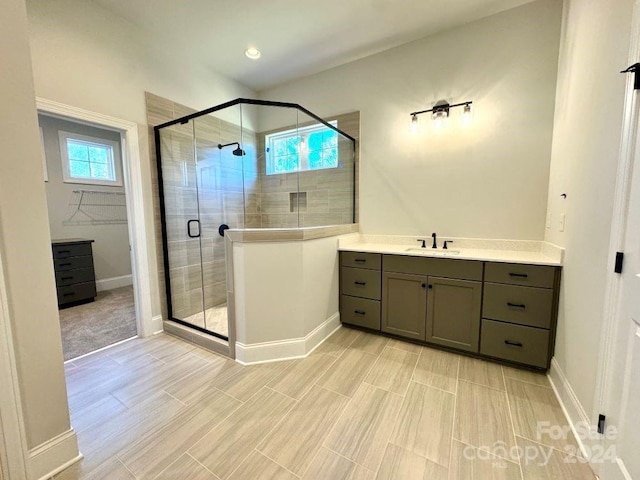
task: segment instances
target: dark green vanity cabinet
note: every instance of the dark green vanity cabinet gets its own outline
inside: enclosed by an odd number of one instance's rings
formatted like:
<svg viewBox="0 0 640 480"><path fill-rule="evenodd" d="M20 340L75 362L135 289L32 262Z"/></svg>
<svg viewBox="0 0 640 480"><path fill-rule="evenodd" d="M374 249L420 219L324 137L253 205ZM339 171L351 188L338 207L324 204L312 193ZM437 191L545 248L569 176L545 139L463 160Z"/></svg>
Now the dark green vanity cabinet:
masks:
<svg viewBox="0 0 640 480"><path fill-rule="evenodd" d="M549 368L554 346L561 271L559 267L487 262L485 268L480 350L483 355L545 369Z"/></svg>
<svg viewBox="0 0 640 480"><path fill-rule="evenodd" d="M554 345L561 268L557 267L443 258L351 252L340 252L340 315L343 323L367 328L418 341L464 351L478 355L543 369L548 368Z"/></svg>
<svg viewBox="0 0 640 480"><path fill-rule="evenodd" d="M436 258L384 255L383 261L382 331L419 340L474 352L478 352L478 336L480 325L480 317L482 286L482 262L464 261Z"/></svg>
<svg viewBox="0 0 640 480"><path fill-rule="evenodd" d="M381 269L381 255L377 254L350 252L341 252L340 285L340 313L342 322L348 324L380 331Z"/></svg>

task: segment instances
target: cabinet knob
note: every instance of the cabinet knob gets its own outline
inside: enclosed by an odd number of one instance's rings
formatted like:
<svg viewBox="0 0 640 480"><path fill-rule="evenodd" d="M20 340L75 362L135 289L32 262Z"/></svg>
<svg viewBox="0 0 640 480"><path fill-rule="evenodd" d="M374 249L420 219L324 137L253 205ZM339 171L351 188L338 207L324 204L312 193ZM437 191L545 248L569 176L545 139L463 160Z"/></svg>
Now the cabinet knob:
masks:
<svg viewBox="0 0 640 480"><path fill-rule="evenodd" d="M429 284L428 287L428 289L433 289L433 285Z"/></svg>
<svg viewBox="0 0 640 480"><path fill-rule="evenodd" d="M426 288L426 283L422 283L421 286L422 288Z"/></svg>

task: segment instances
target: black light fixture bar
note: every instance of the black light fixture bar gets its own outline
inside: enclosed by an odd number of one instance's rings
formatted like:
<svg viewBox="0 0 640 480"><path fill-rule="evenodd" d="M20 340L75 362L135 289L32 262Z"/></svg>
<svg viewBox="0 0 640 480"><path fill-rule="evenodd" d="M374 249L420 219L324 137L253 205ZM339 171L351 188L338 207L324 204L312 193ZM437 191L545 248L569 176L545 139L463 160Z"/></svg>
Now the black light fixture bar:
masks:
<svg viewBox="0 0 640 480"><path fill-rule="evenodd" d="M447 103L435 104L433 108L414 112L410 113L410 116L414 117L421 114L426 113L432 112L445 111L455 107L464 106L469 106L474 102L470 101L466 101L468 102L463 102L451 105Z"/></svg>

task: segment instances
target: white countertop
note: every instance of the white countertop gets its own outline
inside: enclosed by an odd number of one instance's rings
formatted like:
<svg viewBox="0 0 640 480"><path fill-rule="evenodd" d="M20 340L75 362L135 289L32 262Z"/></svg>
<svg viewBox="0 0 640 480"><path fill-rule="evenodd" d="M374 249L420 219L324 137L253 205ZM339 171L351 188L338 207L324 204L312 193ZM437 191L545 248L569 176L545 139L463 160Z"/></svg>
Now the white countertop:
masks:
<svg viewBox="0 0 640 480"><path fill-rule="evenodd" d="M339 250L387 254L470 260L502 262L542 265L561 266L564 254L564 249L546 242L534 241L519 241L444 237L438 240L439 249L431 249L431 238L426 238L427 248L422 249L416 237L354 235L339 241ZM442 243L444 239L453 241L448 250L442 250Z"/></svg>

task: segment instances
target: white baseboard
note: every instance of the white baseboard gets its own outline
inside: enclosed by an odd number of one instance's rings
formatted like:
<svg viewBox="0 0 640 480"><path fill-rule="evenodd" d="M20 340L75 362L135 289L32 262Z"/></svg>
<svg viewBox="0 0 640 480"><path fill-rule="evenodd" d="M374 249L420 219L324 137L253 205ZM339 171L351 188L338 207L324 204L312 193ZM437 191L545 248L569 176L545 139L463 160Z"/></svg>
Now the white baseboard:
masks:
<svg viewBox="0 0 640 480"><path fill-rule="evenodd" d="M607 448L602 437L598 435L593 438L585 434L585 426L593 424L583 407L555 358L551 362L551 366L548 374L551 385L575 436L584 458L590 458L589 452L598 452L600 448ZM596 464L591 463L592 467L602 480L632 480L620 458L613 462L602 463L602 459L599 459L600 463Z"/></svg>
<svg viewBox="0 0 640 480"><path fill-rule="evenodd" d="M151 331L152 331L154 335L163 331L164 329L163 324L163 320L162 315L156 315L158 316L153 316L151 322Z"/></svg>
<svg viewBox="0 0 640 480"><path fill-rule="evenodd" d="M29 451L29 466L30 478L34 480L45 480L51 478L56 474L84 457L79 453L76 434L73 428L67 431Z"/></svg>
<svg viewBox="0 0 640 480"><path fill-rule="evenodd" d="M99 292L113 289L131 285L133 284L132 279L132 275L130 274L128 275L114 277L98 280L96 280L96 290Z"/></svg>
<svg viewBox="0 0 640 480"><path fill-rule="evenodd" d="M235 346L236 352L236 361L244 365L263 363L306 357L337 329L341 327L339 313L335 313L310 333L304 337L277 341L252 344L243 344L237 341Z"/></svg>

